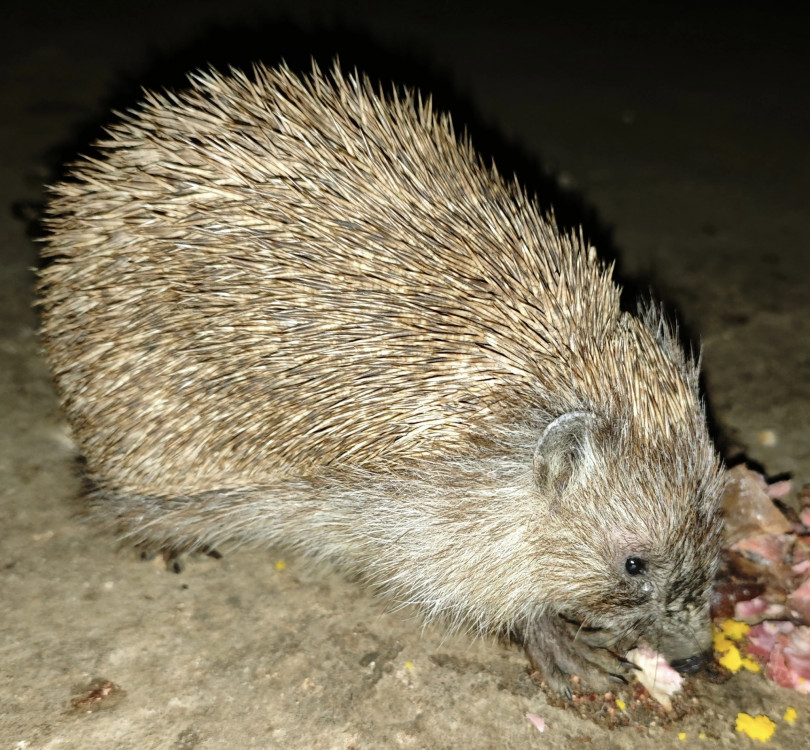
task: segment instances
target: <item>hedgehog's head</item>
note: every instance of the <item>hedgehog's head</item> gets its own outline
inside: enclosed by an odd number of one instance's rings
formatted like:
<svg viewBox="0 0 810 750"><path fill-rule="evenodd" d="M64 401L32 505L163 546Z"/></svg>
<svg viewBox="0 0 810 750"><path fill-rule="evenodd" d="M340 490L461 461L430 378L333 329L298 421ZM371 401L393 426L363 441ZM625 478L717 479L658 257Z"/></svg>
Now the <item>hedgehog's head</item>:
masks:
<svg viewBox="0 0 810 750"><path fill-rule="evenodd" d="M569 412L549 423L537 445L534 460L534 481L548 502L550 515L561 515L560 559L567 567L559 610L568 619L604 636L603 645L621 653L642 640L665 655L675 667L687 672L700 664L711 645L709 602L712 582L719 562L721 523L718 504L722 488L721 469L701 419L663 436L646 436L633 429L633 424L603 419L589 412Z"/></svg>

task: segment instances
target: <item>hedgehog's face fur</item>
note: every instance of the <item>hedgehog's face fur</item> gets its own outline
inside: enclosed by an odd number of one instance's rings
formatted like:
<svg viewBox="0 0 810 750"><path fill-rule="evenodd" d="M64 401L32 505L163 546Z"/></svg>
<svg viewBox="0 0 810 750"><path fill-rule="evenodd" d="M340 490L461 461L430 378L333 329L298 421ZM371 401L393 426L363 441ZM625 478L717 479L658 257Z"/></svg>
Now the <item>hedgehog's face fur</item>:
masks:
<svg viewBox="0 0 810 750"><path fill-rule="evenodd" d="M550 511L562 515L560 543L565 546L566 576L565 604L559 609L563 617L580 625L589 642L623 653L643 641L666 656L675 667L689 672L711 647L709 601L720 552L719 498L722 488L720 468L701 421L674 440L642 442L586 413L570 413L554 421L545 432L535 455L534 476L546 496L558 497L559 507Z"/></svg>
<svg viewBox="0 0 810 750"><path fill-rule="evenodd" d="M719 548L708 537L704 543L692 539L690 528L678 539L670 539L655 551L626 537L615 546L602 544L612 538L603 536L592 551L587 580L579 580L576 572L572 576L568 601L561 613L566 619L579 625L589 634L589 643L623 653L643 642L665 655L674 666L685 671L693 664L698 664L711 645L709 602L712 581L717 565ZM604 530L611 522L606 517Z"/></svg>

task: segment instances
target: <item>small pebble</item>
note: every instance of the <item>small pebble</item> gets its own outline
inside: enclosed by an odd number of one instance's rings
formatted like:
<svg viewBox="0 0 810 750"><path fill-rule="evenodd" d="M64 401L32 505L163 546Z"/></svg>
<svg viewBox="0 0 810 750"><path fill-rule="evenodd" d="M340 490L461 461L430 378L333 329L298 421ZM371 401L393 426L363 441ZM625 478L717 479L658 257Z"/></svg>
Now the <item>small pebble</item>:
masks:
<svg viewBox="0 0 810 750"><path fill-rule="evenodd" d="M776 445L778 441L777 436L775 431L769 429L767 430L763 430L758 433L757 438L760 444L767 447L772 447Z"/></svg>

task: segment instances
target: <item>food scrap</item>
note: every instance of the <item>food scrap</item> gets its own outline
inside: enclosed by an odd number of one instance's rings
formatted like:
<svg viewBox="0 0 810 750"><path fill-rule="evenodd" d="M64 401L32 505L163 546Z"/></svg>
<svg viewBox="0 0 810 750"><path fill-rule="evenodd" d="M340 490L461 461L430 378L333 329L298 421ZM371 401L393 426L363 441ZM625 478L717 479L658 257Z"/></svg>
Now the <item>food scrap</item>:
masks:
<svg viewBox="0 0 810 750"><path fill-rule="evenodd" d="M665 658L648 647L640 647L627 652L627 659L640 668L636 675L639 682L645 687L652 697L656 700L667 710L671 710L672 706L670 697L681 688L684 678L670 666Z"/></svg>
<svg viewBox="0 0 810 750"><path fill-rule="evenodd" d="M742 539L758 534L781 534L790 531L791 525L773 502L772 494L768 490L768 485L763 476L742 464L729 469L726 474L727 484L722 503L725 520L725 545L730 546ZM785 487L780 483L780 493Z"/></svg>
<svg viewBox="0 0 810 750"><path fill-rule="evenodd" d="M765 665L765 674L772 680L781 686L790 688L802 693L810 693L810 626L797 626L788 621L771 621L759 624L749 631L747 648L749 653L759 659Z"/></svg>
<svg viewBox="0 0 810 750"><path fill-rule="evenodd" d="M768 740L774 733L776 724L771 719L763 715L752 716L745 713L738 713L736 723L736 730L745 734L751 738L764 742Z"/></svg>
<svg viewBox="0 0 810 750"><path fill-rule="evenodd" d="M723 567L712 604L714 618L724 617L714 635L714 650L720 654L719 663L731 672L744 668L757 672L761 666L767 677L779 685L810 694L810 525L810 488L800 493L801 510L797 512L776 502L792 490L789 481L768 483L762 475L741 465L728 471L729 482L723 501L726 534Z"/></svg>
<svg viewBox="0 0 810 750"><path fill-rule="evenodd" d="M733 641L739 641L747 634L750 629L749 625L743 622L728 619L720 623L720 631L725 637Z"/></svg>
<svg viewBox="0 0 810 750"><path fill-rule="evenodd" d="M735 642L742 640L751 627L745 623L731 620L726 620L720 623L719 628L715 627L713 638L713 647L715 652L721 654L717 661L724 667L734 674L743 668L753 672L761 671L759 664L753 659L742 655L738 646Z"/></svg>
<svg viewBox="0 0 810 750"><path fill-rule="evenodd" d="M546 728L546 724L544 719L533 713L527 712L525 716L540 732L544 732Z"/></svg>
<svg viewBox="0 0 810 750"><path fill-rule="evenodd" d="M744 668L749 671L754 672L760 672L761 668L756 661L748 657L743 657L740 653L739 649L735 646L731 646L729 650L721 657L717 660L722 666L734 674Z"/></svg>

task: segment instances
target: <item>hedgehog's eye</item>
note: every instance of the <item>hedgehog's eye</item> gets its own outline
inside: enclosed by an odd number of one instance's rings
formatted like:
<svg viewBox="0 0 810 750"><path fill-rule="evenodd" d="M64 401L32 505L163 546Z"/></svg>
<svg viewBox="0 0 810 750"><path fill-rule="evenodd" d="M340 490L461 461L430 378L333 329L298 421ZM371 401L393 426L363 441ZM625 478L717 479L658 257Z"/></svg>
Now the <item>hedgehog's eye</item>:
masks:
<svg viewBox="0 0 810 750"><path fill-rule="evenodd" d="M642 575L646 570L647 564L646 560L638 557L628 557L625 562L625 568L628 574L632 576Z"/></svg>

